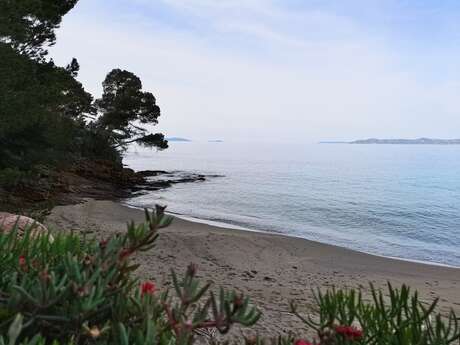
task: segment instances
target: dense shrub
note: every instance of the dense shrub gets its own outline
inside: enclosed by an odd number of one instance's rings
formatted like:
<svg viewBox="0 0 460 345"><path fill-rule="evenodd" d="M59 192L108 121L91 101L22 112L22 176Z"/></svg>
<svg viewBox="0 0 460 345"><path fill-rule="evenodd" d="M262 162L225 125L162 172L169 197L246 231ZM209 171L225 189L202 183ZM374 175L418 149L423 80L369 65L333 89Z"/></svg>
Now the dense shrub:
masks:
<svg viewBox="0 0 460 345"><path fill-rule="evenodd" d="M31 173L22 171L16 168L8 168L0 170L0 186L3 186L9 188L17 186L20 182L29 177L30 177Z"/></svg>
<svg viewBox="0 0 460 345"><path fill-rule="evenodd" d="M196 278L196 266L190 265L181 279L172 271L173 288L171 292L158 288L153 281L139 281L133 274L138 266L131 260L136 253L152 249L160 229L169 225L172 219L165 215L163 208L157 207L153 213L146 212L146 222L138 225L130 222L127 232L101 241L89 240L70 233L46 234L38 238L31 238L31 230L20 236L15 232L0 235L0 345L65 345L96 344L101 345L156 344L160 345L189 344L196 342L198 333L212 334L213 329L225 335L235 324L252 327L260 317L259 311L249 303L248 298L237 293L220 290L216 295L208 284L202 285ZM368 300L357 290L333 290L315 292L316 309L304 316L292 302L292 312L305 322L306 331L316 330L316 340L307 340L300 330L292 330L292 335L273 338L262 337L231 339L231 343L245 343L249 345L371 344L418 345L437 345L458 344L460 335L457 316L452 312L447 318L436 312L436 301L429 305L422 303L417 294L405 286L396 290L389 285L387 293L372 287ZM216 338L211 337L210 342L216 344Z"/></svg>

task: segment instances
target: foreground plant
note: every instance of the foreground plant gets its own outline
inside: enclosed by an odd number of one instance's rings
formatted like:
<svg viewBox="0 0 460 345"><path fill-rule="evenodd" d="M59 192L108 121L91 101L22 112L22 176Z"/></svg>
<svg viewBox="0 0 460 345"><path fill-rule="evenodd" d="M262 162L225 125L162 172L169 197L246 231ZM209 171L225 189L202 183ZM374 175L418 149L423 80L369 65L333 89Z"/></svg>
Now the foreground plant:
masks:
<svg viewBox="0 0 460 345"><path fill-rule="evenodd" d="M221 291L217 298L209 289L209 285L201 286L196 277L196 268L192 264L187 270L183 279L179 279L173 271L172 275L176 296L169 296L167 291L159 292L152 281L141 282L132 275L139 266L131 261L136 253L152 249L158 236L158 230L168 226L172 219L164 214L164 208L158 206L153 213L146 212L146 222L138 225L130 223L126 234L118 235L102 241L84 240L74 234L57 234L51 242L49 234L32 239L28 230L22 238L18 237L16 228L10 234L0 234L0 336L0 345L7 344L118 344L122 345L135 344L190 344L194 342L196 333L199 329L214 328L225 334L234 324L253 325L261 314L250 305L248 299L233 292Z"/></svg>
<svg viewBox="0 0 460 345"><path fill-rule="evenodd" d="M434 311L439 300L436 300L430 304L425 304L420 300L417 292L412 293L409 287L404 285L399 289L394 288L388 283L387 294L370 284L371 300L364 300L361 291L353 290L330 290L323 294L319 289L314 295L317 307L316 313L317 317L305 316L298 312L296 304L291 304L292 310L309 328L313 328L318 336L318 343L324 345L366 344L385 345L389 344L408 345L436 345L459 344L460 335L459 320L453 311L446 317ZM309 345L307 341L295 345Z"/></svg>

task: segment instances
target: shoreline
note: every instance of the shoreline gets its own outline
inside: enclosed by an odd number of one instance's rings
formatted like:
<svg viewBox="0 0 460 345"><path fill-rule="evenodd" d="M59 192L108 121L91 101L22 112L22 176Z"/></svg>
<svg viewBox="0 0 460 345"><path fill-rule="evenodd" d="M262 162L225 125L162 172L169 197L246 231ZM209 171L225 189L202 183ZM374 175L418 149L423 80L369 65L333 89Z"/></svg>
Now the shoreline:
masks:
<svg viewBox="0 0 460 345"><path fill-rule="evenodd" d="M460 270L460 266L456 266L452 265L422 260L403 258L363 251L332 244L313 240L306 238L289 234L285 234L256 229L248 228L228 223L198 218L191 216L166 212L170 215L193 223L210 225L225 230L237 230L271 235L303 240L315 243L339 248L358 253L365 254L381 258L413 263L431 266L451 268ZM126 205L124 206L141 209L130 205Z"/></svg>
<svg viewBox="0 0 460 345"><path fill-rule="evenodd" d="M285 237L302 240L324 245L340 248L354 252L398 261L414 263L424 265L439 267L451 268L460 270L460 266L451 265L447 264L422 260L403 258L363 251L342 246L319 241L309 239L304 237L281 233L245 227L223 221L217 221L171 212L166 211L166 213L172 216L192 223L203 224L226 230L236 230ZM123 206L137 210L144 211L143 208L132 205L122 202L119 203Z"/></svg>
<svg viewBox="0 0 460 345"><path fill-rule="evenodd" d="M255 330L269 334L302 327L301 323L289 311L289 300L295 300L305 311L311 311L314 304L311 289L342 288L361 288L366 296L369 283L384 289L388 281L396 287L406 284L419 292L422 300L429 302L439 297L438 310L447 314L452 307L460 313L460 269L411 262L381 257L331 245L279 234L224 228L175 217L171 226L161 230L157 245L153 250L140 255L136 260L140 263L139 276L143 279L150 279L163 288L171 285L170 270L174 269L181 274L190 262L198 264L198 274L204 282L211 280L217 286L235 289L248 295L264 314ZM45 223L53 227L88 233L92 236L102 238L125 231L127 221L143 222L144 211L112 201L100 201L88 199L84 204L55 207Z"/></svg>

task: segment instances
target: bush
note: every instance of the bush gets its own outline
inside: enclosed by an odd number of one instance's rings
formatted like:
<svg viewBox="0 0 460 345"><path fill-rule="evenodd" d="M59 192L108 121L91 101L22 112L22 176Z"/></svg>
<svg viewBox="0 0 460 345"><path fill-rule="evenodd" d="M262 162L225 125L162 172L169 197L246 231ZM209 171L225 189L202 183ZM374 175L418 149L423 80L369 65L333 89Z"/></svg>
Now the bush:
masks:
<svg viewBox="0 0 460 345"><path fill-rule="evenodd" d="M190 345L197 341L196 335L215 330L225 335L235 324L252 327L260 317L259 311L251 305L248 298L234 292L221 289L217 295L211 290L209 284L202 285L196 278L196 266L190 265L181 279L172 270L173 292L161 291L150 281L141 282L132 275L138 266L131 261L136 253L152 249L158 236L158 230L169 225L172 219L164 214L164 208L158 207L152 213L146 212L146 222L138 225L130 223L126 234L116 236L100 241L82 239L74 234L49 234L33 239L29 228L21 238L15 231L8 234L0 234L0 345L78 345L83 344L114 345ZM316 309L312 315L303 315L292 302L292 312L304 322L307 330L315 330L318 338L311 343L296 330L292 330L292 335L273 338L256 337L242 339L248 345L344 345L348 344L441 345L459 343L460 333L457 317L453 311L447 318L436 312L437 300L428 305L421 302L417 293L404 286L395 290L389 283L387 294L371 286L370 299L365 299L359 290L333 290L315 292ZM211 343L216 345L216 339L210 338Z"/></svg>
<svg viewBox="0 0 460 345"><path fill-rule="evenodd" d="M430 304L423 303L419 299L417 292L411 293L410 288L404 285L399 289L393 288L389 282L387 295L370 284L371 300L366 302L360 291L352 290L330 290L323 294L319 290L314 294L317 307L316 318L309 316L305 317L298 312L295 303L291 304L292 311L305 322L306 326L312 328L316 331L320 344L373 344L377 345L396 344L414 344L435 345L459 343L460 333L458 319L453 311L446 318L435 311L437 300Z"/></svg>
<svg viewBox="0 0 460 345"><path fill-rule="evenodd" d="M30 178L31 174L30 172L25 172L20 170L16 168L7 168L3 169L0 169L0 186L8 188L14 188L24 180Z"/></svg>

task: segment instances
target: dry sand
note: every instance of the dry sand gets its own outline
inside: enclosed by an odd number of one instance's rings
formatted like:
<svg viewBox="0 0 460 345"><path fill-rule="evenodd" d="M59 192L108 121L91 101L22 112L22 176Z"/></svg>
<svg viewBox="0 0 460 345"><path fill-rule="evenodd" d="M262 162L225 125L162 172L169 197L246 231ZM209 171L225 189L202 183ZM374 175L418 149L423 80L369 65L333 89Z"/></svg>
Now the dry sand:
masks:
<svg viewBox="0 0 460 345"><path fill-rule="evenodd" d="M440 298L440 311L447 312L451 307L460 313L460 269L416 263L380 257L302 239L264 233L221 228L176 218L170 227L162 230L156 248L136 258L141 263L140 274L144 279L151 279L161 286L170 286L170 270L183 271L190 262L196 263L203 281L210 280L221 286L236 289L247 294L264 313L256 328L262 334L272 334L303 327L289 311L289 300L296 300L307 310L312 310L312 288L343 287L368 287L368 282L372 282L377 286L384 286L388 280L396 286L405 283L418 290L424 300L431 301L436 297ZM59 229L87 231L98 237L105 237L125 230L127 221L143 222L143 212L111 201L89 200L83 204L55 207L46 223Z"/></svg>

